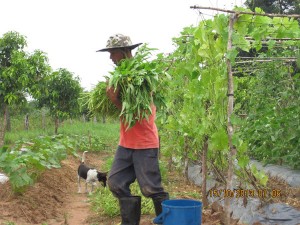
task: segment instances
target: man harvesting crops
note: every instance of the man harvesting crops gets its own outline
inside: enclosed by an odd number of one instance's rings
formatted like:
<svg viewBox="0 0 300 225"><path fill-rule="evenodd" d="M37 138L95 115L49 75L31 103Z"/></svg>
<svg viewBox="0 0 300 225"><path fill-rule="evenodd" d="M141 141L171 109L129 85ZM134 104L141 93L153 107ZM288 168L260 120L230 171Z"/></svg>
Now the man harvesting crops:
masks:
<svg viewBox="0 0 300 225"><path fill-rule="evenodd" d="M158 161L159 141L157 128L155 122L156 108L153 102L153 98L152 93L155 92L155 85L157 81L157 74L149 72L146 65L142 60L146 54L140 54L134 57L131 51L143 43L132 44L130 38L121 34L117 34L108 38L107 47L97 51L110 53L110 58L117 67L116 68L109 80L106 92L108 97L120 111L120 138L113 164L108 177L108 185L114 196L119 199L120 209L122 220L122 225L138 225L140 220L141 212L141 196L132 196L129 186L137 179L141 191L144 196L152 198L154 205L156 216L162 212L161 202L169 198L168 193L164 191L161 182L161 176Z"/></svg>

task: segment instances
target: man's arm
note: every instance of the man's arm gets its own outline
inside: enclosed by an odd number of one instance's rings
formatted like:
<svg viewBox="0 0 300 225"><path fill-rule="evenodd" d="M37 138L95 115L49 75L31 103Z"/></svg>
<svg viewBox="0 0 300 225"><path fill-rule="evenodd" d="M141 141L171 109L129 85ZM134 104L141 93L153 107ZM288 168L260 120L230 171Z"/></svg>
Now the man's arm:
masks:
<svg viewBox="0 0 300 225"><path fill-rule="evenodd" d="M116 107L120 110L122 109L122 103L119 98L120 89L118 86L116 90L115 89L112 85L111 87L107 86L106 91L106 93L109 99L113 102Z"/></svg>

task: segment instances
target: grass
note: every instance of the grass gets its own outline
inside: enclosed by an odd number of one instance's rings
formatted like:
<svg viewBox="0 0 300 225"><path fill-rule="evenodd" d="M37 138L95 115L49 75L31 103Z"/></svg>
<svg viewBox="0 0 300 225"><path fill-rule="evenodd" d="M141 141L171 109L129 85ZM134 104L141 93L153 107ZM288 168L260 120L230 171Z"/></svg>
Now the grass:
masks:
<svg viewBox="0 0 300 225"><path fill-rule="evenodd" d="M98 188L96 191L89 196L89 200L92 206L92 210L98 214L107 216L111 218L115 217L115 216L119 215L119 204L117 200L112 194L109 190L108 188ZM131 191L133 195L137 195L142 197L142 213L143 215L150 214L154 214L154 207L151 198L147 198L142 195L141 191L137 182L136 180L130 187ZM160 161L160 169L162 177L162 180L164 183L167 182L167 172L166 163ZM113 156L109 156L105 159L105 163L103 166L104 170L109 170L111 167L113 160Z"/></svg>
<svg viewBox="0 0 300 225"><path fill-rule="evenodd" d="M87 138L91 145L96 142L100 140L105 146L111 147L112 143L115 147L118 141L119 135L119 124L116 122L103 124L103 123L88 122L84 122L76 120L65 120L60 126L57 133L69 136L77 136L80 138ZM39 128L33 129L25 130L20 126L12 126L12 131L6 132L5 139L5 144L10 145L14 143L19 140L29 140L37 137L43 135L54 135L54 125L50 124L44 129ZM21 123L21 121L18 122Z"/></svg>
<svg viewBox="0 0 300 225"><path fill-rule="evenodd" d="M13 222L6 222L5 225L17 225Z"/></svg>
<svg viewBox="0 0 300 225"><path fill-rule="evenodd" d="M103 150L103 148L107 149L115 149L117 145L119 137L119 124L114 122L115 123L104 123L84 122L72 121L74 122L66 121L59 129L59 133L66 135L77 135L80 139L85 137L89 139L87 141L90 145L89 150L92 151Z"/></svg>
<svg viewBox="0 0 300 225"><path fill-rule="evenodd" d="M98 188L96 191L89 196L89 202L90 202L92 206L92 210L98 214L107 216L111 218L112 218L119 215L119 204L117 198L115 198L108 188ZM143 196L138 185L137 181L135 181L130 187L133 195L141 196L142 200L142 205L141 209L143 215L150 214L154 214L154 207L151 198L147 198Z"/></svg>

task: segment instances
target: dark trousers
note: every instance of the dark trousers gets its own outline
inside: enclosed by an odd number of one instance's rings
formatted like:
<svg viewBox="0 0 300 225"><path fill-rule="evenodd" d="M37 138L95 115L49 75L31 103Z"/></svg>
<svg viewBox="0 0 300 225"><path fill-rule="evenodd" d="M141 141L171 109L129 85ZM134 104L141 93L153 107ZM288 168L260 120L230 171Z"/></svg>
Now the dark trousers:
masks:
<svg viewBox="0 0 300 225"><path fill-rule="evenodd" d="M115 197L119 198L131 196L131 194L129 186L137 179L139 185L142 193L145 197L149 197L154 198L161 196L165 196L169 193L164 192L164 190L161 184L161 176L159 168L158 159L158 148L151 149L135 150L122 147L118 146L112 167L109 173L108 180L108 184L109 188L112 192Z"/></svg>

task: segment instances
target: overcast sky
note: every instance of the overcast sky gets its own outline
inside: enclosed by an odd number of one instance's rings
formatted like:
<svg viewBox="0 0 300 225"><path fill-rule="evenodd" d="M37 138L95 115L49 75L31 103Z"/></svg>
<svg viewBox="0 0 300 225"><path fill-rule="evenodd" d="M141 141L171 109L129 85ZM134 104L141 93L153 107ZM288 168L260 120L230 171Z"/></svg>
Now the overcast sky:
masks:
<svg viewBox="0 0 300 225"><path fill-rule="evenodd" d="M27 52L32 52L36 49L39 49L46 53L49 59L49 63L53 70L60 68L66 68L76 76L80 77L82 87L89 90L95 86L108 72L113 70L113 65L109 58L109 53L96 53L96 50L105 47L108 37L116 33L121 33L130 36L133 43L148 43L149 47L158 48L158 52L163 52L165 53L173 51L172 38L178 36L184 27L192 25L197 25L202 18L196 10L189 8L194 5L216 7L226 9L231 9L236 5L242 6L244 0L153 0L149 1L143 0L42 0L0 0L1 11L0 16L0 36L9 31L16 31L25 36L28 44ZM200 11L208 18L216 13L215 11L205 10Z"/></svg>

